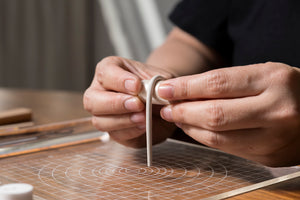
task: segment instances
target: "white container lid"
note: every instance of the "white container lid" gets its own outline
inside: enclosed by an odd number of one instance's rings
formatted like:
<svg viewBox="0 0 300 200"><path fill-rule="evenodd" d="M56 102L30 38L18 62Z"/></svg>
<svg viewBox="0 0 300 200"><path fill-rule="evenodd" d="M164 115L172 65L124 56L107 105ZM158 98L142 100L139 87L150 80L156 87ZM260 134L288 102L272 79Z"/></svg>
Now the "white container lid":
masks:
<svg viewBox="0 0 300 200"><path fill-rule="evenodd" d="M0 188L0 199L3 200L32 200L33 198L33 186L29 184L21 183L12 183L14 184L9 184L1 185Z"/></svg>

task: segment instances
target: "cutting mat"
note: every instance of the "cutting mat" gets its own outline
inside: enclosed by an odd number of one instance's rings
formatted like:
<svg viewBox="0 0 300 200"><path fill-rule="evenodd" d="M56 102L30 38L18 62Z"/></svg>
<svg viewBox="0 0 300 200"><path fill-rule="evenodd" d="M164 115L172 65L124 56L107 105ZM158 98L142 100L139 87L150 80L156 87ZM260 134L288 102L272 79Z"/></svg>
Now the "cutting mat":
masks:
<svg viewBox="0 0 300 200"><path fill-rule="evenodd" d="M135 149L127 148L111 141L104 143L98 142L42 152L20 156L0 159L0 184L20 182L32 184L34 188L34 200L47 199L65 199L69 200L84 199L178 199L186 200L206 198L249 186L282 176L300 171L299 167L283 168L268 168L250 161L199 146L169 140L153 147L153 167L146 167L146 149Z"/></svg>

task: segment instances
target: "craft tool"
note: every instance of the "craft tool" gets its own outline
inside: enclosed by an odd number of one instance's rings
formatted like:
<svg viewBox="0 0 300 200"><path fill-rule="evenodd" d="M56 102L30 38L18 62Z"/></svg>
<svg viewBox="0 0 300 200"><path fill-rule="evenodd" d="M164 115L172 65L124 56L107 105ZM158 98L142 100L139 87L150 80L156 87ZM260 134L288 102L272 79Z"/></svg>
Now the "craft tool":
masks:
<svg viewBox="0 0 300 200"><path fill-rule="evenodd" d="M102 132L98 131L92 126L91 121L91 117L87 118L84 118L54 123L52 123L34 126L21 129L12 129L8 132L3 132L0 142L0 158L24 154L57 148L96 141L105 141L109 134Z"/></svg>
<svg viewBox="0 0 300 200"><path fill-rule="evenodd" d="M14 123L18 123L23 122L30 121L32 117L32 110L28 108L16 108L12 109L3 111L0 112L0 125L10 124Z"/></svg>
<svg viewBox="0 0 300 200"><path fill-rule="evenodd" d="M51 123L39 125L27 127L10 127L6 129L0 129L0 136L5 136L16 135L32 133L34 132L47 131L55 130L68 127L72 127L82 125L91 125L91 117L85 117L87 118L83 118L58 122Z"/></svg>

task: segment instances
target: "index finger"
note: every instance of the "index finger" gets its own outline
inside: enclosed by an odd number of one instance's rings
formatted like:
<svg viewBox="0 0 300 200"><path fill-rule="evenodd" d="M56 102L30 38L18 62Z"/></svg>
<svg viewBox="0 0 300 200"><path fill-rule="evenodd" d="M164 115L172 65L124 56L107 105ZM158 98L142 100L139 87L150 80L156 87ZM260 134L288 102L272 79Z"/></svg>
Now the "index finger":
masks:
<svg viewBox="0 0 300 200"><path fill-rule="evenodd" d="M210 71L200 74L188 76L180 77L163 81L160 84L158 88L158 94L161 98L169 100L194 99L202 99L225 98L230 98L250 96L254 96L260 94L265 88L265 84L262 80L262 74L266 73L261 73L259 65L262 64L256 64L258 65L224 68Z"/></svg>
<svg viewBox="0 0 300 200"><path fill-rule="evenodd" d="M115 57L108 57L99 62L96 68L96 73L95 77L98 82L103 88L107 90L111 90L124 93L133 95L137 95L141 88L141 80L138 76L126 69L125 63L123 58Z"/></svg>

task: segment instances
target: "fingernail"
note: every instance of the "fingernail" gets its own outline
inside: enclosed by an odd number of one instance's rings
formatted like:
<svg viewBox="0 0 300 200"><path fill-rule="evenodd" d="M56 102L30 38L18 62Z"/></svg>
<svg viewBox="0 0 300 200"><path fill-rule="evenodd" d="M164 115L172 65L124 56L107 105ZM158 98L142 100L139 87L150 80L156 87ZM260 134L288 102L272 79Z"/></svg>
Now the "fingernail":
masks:
<svg viewBox="0 0 300 200"><path fill-rule="evenodd" d="M171 85L159 85L158 89L158 93L159 97L166 99L169 99L173 97L174 91L174 87Z"/></svg>
<svg viewBox="0 0 300 200"><path fill-rule="evenodd" d="M133 92L137 91L136 90L136 85L134 80L130 79L126 80L125 81L125 87L128 91Z"/></svg>
<svg viewBox="0 0 300 200"><path fill-rule="evenodd" d="M128 111L138 111L139 109L138 102L137 98L130 98L126 100L125 99L124 106Z"/></svg>
<svg viewBox="0 0 300 200"><path fill-rule="evenodd" d="M145 122L145 115L142 111L142 113L135 113L131 115L130 120L135 123L140 123Z"/></svg>
<svg viewBox="0 0 300 200"><path fill-rule="evenodd" d="M170 107L168 106L162 109L162 114L164 119L170 121L172 121L173 117L172 119L172 111Z"/></svg>

